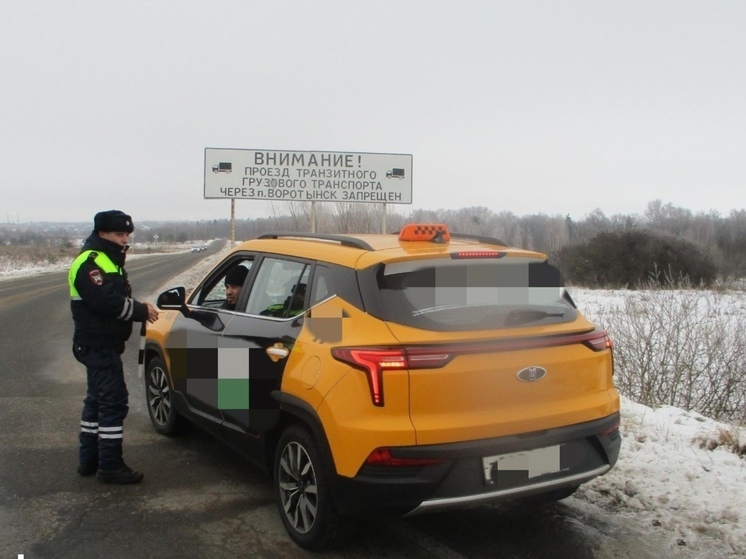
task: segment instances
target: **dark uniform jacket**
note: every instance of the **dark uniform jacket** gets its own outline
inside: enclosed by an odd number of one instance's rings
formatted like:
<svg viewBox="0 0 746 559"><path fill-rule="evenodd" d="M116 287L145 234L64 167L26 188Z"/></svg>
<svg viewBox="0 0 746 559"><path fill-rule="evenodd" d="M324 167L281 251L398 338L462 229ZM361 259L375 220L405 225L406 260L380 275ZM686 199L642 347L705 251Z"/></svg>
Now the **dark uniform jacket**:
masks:
<svg viewBox="0 0 746 559"><path fill-rule="evenodd" d="M117 347L122 348L131 335L133 322L142 322L148 319L148 311L146 305L134 300L124 267L125 254L121 252L121 246L100 237L94 231L85 242L80 253L90 250L95 251L80 266L74 278L70 278L80 297L72 297L71 307L75 328L73 342L78 345L100 347ZM93 261L97 253L105 253L117 268L116 272L106 272Z"/></svg>

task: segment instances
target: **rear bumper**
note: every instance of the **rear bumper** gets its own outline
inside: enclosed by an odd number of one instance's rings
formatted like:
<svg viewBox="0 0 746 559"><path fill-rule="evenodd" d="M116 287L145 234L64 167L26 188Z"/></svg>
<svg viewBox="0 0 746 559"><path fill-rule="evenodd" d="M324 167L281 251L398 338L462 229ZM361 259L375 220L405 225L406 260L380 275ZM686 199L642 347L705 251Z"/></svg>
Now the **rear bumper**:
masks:
<svg viewBox="0 0 746 559"><path fill-rule="evenodd" d="M339 512L346 515L372 515L399 516L473 506L485 503L537 495L579 485L609 471L617 461L621 445L621 437L618 430L619 417L617 413L600 420L527 434L448 444L391 448L394 457L440 460L444 463L420 467L378 467L364 466L355 478L334 477L334 503ZM507 455L517 457L519 462L527 456L541 455L536 449L549 449L554 456L555 466L537 471L501 469L495 464Z"/></svg>

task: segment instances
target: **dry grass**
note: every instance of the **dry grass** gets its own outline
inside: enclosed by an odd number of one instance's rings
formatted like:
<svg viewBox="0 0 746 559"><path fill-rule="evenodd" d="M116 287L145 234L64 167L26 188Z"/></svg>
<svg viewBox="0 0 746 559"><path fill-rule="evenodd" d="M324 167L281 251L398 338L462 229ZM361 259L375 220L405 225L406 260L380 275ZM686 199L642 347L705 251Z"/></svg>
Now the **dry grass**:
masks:
<svg viewBox="0 0 746 559"><path fill-rule="evenodd" d="M0 245L0 266L4 269L21 269L30 265L37 266L41 266L54 265L63 262L70 262L78 253L80 249L78 247L29 246L14 246Z"/></svg>
<svg viewBox="0 0 746 559"><path fill-rule="evenodd" d="M706 449L711 451L717 448L723 448L741 457L746 457L746 442L740 441L740 429L735 425L730 428L720 428L712 435L698 435L692 442L696 444L701 448Z"/></svg>
<svg viewBox="0 0 746 559"><path fill-rule="evenodd" d="M0 244L0 273L17 271L32 268L57 267L69 265L80 252L80 246L69 243L62 243L58 246L47 245L21 246ZM170 244L160 243L156 244L148 243L136 243L127 254L144 254L177 252L188 250L195 245L204 245L204 242L196 243Z"/></svg>

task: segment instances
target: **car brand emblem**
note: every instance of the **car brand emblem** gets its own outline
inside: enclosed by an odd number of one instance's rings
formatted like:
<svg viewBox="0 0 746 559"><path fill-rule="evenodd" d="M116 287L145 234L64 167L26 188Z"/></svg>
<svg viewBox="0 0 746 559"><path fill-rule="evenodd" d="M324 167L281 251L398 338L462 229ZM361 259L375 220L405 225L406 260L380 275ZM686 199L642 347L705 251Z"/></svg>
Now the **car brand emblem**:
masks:
<svg viewBox="0 0 746 559"><path fill-rule="evenodd" d="M532 366L523 369L518 372L516 376L520 380L524 382L534 382L540 380L546 376L547 372L544 368L537 366Z"/></svg>

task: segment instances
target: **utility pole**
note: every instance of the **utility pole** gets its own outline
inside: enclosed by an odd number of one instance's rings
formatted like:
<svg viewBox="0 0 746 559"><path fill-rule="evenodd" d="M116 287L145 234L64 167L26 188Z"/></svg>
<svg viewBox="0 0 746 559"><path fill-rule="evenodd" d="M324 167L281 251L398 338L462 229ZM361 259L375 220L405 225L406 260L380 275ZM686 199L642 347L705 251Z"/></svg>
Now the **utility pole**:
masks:
<svg viewBox="0 0 746 559"><path fill-rule="evenodd" d="M230 230L231 248L235 247L235 198L231 198L231 209Z"/></svg>

